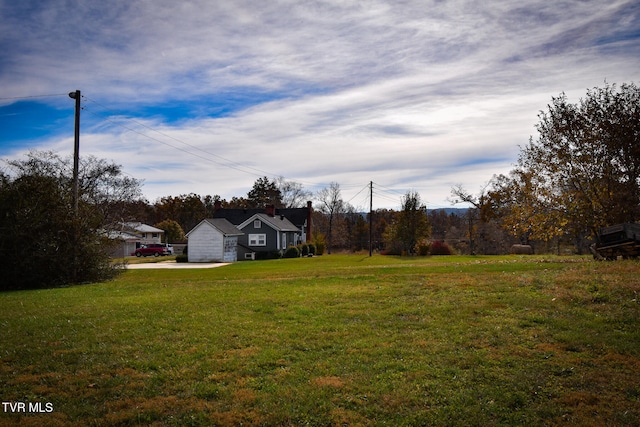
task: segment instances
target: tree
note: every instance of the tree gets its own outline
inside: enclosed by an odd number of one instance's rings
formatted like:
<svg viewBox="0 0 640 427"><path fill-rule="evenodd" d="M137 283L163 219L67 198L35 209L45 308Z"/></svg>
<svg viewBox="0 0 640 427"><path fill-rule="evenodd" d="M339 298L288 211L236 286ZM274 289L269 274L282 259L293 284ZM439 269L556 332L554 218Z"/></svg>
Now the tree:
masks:
<svg viewBox="0 0 640 427"><path fill-rule="evenodd" d="M349 217L353 224L350 230L350 238L351 248L355 251L359 251L368 248L369 242L369 225L363 216L358 213L353 214Z"/></svg>
<svg viewBox="0 0 640 427"><path fill-rule="evenodd" d="M253 207L253 205L246 199L247 198L234 196L229 202L223 202L222 207L226 209L248 209Z"/></svg>
<svg viewBox="0 0 640 427"><path fill-rule="evenodd" d="M392 224L395 218L396 212L392 210L386 209L378 209L374 212L373 219L372 240L374 249L379 250L385 249L384 245L386 240L385 235L386 231L390 224Z"/></svg>
<svg viewBox="0 0 640 427"><path fill-rule="evenodd" d="M328 216L328 226L327 249L328 254L331 254L333 238L333 231L335 220L343 211L344 203L341 197L340 185L336 182L332 182L329 186L318 191L316 198L320 203L320 208L321 212Z"/></svg>
<svg viewBox="0 0 640 427"><path fill-rule="evenodd" d="M283 207L282 202L282 194L277 185L275 180L273 181L269 180L269 178L265 176L256 180L252 188L247 195L247 199L251 208L262 208L268 205L273 205L277 208Z"/></svg>
<svg viewBox="0 0 640 427"><path fill-rule="evenodd" d="M109 242L108 235L109 227L118 215L127 215L121 209L122 197L139 195L139 181L122 177L120 167L94 158L86 158L81 160L78 212L76 216L73 206L71 159L63 159L53 152L34 152L30 152L26 160L7 161L9 174L2 174L0 182L0 268L3 273L0 289L29 289L105 280L118 273L118 267L113 265L108 254Z"/></svg>
<svg viewBox="0 0 640 427"><path fill-rule="evenodd" d="M208 216L209 211L202 197L194 193L184 195L163 197L155 203L158 215L160 221L171 219L177 221L183 230L190 230L201 221Z"/></svg>
<svg viewBox="0 0 640 427"><path fill-rule="evenodd" d="M478 213L483 204L484 194L484 190L482 190L479 196L475 196L463 188L461 184L459 184L452 188L451 192L453 199L450 200L452 204L467 203L473 207L468 209L466 216L468 224L469 249L471 254L475 254L476 249L475 246L476 225L479 215Z"/></svg>
<svg viewBox="0 0 640 427"><path fill-rule="evenodd" d="M282 207L287 208L299 208L304 207L306 203L312 196L311 192L304 190L302 184L292 181L287 181L283 176L277 178L275 182L279 192L280 190Z"/></svg>
<svg viewBox="0 0 640 427"><path fill-rule="evenodd" d="M516 166L502 187L502 195L509 194L511 199L508 211L511 224L516 224L521 229L527 227L532 238L547 239L567 233L578 235L586 233L596 236L600 227L622 222L632 222L640 218L640 88L633 84L624 84L620 86L606 84L605 87L587 91L587 96L576 104L569 103L565 94L553 98L548 110L539 114L540 121L537 127L539 134L538 140L530 139L529 144L521 150Z"/></svg>
<svg viewBox="0 0 640 427"><path fill-rule="evenodd" d="M155 223L155 227L165 231L164 238L166 243L171 243L180 242L185 239L185 235L183 230L179 223L173 220L168 219L156 224Z"/></svg>
<svg viewBox="0 0 640 427"><path fill-rule="evenodd" d="M129 216L132 202L142 199L139 181L122 173L121 166L93 156L88 156L81 159L81 164L79 176L79 194L82 201L97 210L101 218L102 228L109 230L117 229L122 222L135 219Z"/></svg>
<svg viewBox="0 0 640 427"><path fill-rule="evenodd" d="M431 231L427 213L427 208L421 201L420 195L416 192L407 192L403 198L401 203L402 207L400 212L397 213L396 218L387 231L387 235L392 244L398 244L404 254L413 254L419 241L429 237Z"/></svg>
<svg viewBox="0 0 640 427"><path fill-rule="evenodd" d="M477 195L472 194L461 185L457 185L451 189L452 199L449 199L454 205L460 203L467 203L472 206L467 210L465 215L467 222L467 230L469 238L469 253L474 254L477 252L483 254L496 254L504 252L505 238L504 233L501 229L493 210L492 199L490 195L489 190L496 178L496 176L482 187Z"/></svg>

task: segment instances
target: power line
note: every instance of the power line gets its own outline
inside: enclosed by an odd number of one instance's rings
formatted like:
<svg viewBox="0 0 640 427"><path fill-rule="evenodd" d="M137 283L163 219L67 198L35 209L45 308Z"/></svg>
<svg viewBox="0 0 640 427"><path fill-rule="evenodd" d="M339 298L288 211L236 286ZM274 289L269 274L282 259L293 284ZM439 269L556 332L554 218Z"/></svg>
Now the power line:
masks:
<svg viewBox="0 0 640 427"><path fill-rule="evenodd" d="M270 176L274 178L282 177L282 175L245 165L206 150L175 137L164 132L158 130L144 123L129 117L123 116L124 119L150 131L204 154L220 160L212 159L169 143L160 139L154 137L83 107L83 110L103 120L156 142L209 162L254 176L260 177L264 175ZM370 182L363 187L353 196L346 202L349 203L353 200L367 188L371 185L371 194L374 194L374 184L375 186L375 194L379 198L398 203L397 197L403 195L404 191L390 188L374 182ZM31 99L49 97L68 96L67 92L60 94L52 94L32 95L16 97L0 97L0 100L12 100ZM119 115L118 113L110 109L103 104L92 98L82 95L82 98L89 101L98 106L107 113L114 115ZM316 187L327 186L331 184L323 183L314 183L298 180L300 183ZM356 188L362 184L347 184L340 187L343 188ZM367 195L365 202L371 197Z"/></svg>
<svg viewBox="0 0 640 427"><path fill-rule="evenodd" d="M176 146L156 138L150 136L137 130L132 128L116 122L110 119L100 116L95 113L91 111L87 111L87 112L96 116L115 125L119 126L131 132L135 133L151 140L175 149L185 153L201 159L215 164L233 169L244 173L251 174L255 176L261 176L246 171L234 166L228 164L224 164L211 159ZM211 154L203 150L199 150L207 154Z"/></svg>
<svg viewBox="0 0 640 427"><path fill-rule="evenodd" d="M151 127L141 122L127 116L123 118L151 131L198 151L225 161L226 163L221 163L213 160L180 148L162 141L110 119L99 115L91 111L87 111L94 115L130 131L183 152L224 167L227 167L251 175L260 177L264 175L271 176L272 178L283 177L283 174L277 174L241 164L224 157L188 143ZM105 111L114 115L118 114L99 102L93 99L83 95L84 98L99 106ZM296 182L316 187L323 186L328 186L331 184L321 183L313 183L300 180ZM347 185L341 187L355 187L360 185L356 184L354 185ZM251 172L243 169L251 170L259 173Z"/></svg>
<svg viewBox="0 0 640 427"><path fill-rule="evenodd" d="M0 100L13 100L30 99L37 98L52 97L65 96L69 96L67 95L69 94L66 93L62 94L53 94L33 95L26 96L12 97L0 97Z"/></svg>
<svg viewBox="0 0 640 427"><path fill-rule="evenodd" d="M361 189L352 197L346 202L347 204L349 203L355 198L363 191L369 187L369 184L367 184Z"/></svg>
<svg viewBox="0 0 640 427"><path fill-rule="evenodd" d="M137 120L127 117L126 120L130 121L140 126L191 148L222 160L229 163L227 164L220 163L212 160L211 161L219 165L229 167L236 170L258 176L265 174L275 177L279 176L263 170L240 164L231 160L188 143L151 127ZM164 144L189 154L194 154L188 151L181 150L177 147L163 142L138 131L132 129L114 121L103 117L103 119L108 121L116 125L121 126L140 135L147 137L153 140ZM112 114L117 114L98 102L85 96L85 98L93 102ZM260 173L257 174L240 169L241 168L250 169ZM202 158L204 157L198 156L196 156Z"/></svg>

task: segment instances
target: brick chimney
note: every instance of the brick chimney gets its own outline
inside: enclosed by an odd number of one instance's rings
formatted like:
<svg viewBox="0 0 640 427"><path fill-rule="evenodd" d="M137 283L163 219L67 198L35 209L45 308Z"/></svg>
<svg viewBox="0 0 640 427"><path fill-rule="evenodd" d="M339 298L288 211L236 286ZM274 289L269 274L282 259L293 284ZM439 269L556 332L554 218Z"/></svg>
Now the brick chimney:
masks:
<svg viewBox="0 0 640 427"><path fill-rule="evenodd" d="M266 205L265 209L265 213L270 216L273 217L275 216L275 205L271 204L270 205Z"/></svg>
<svg viewBox="0 0 640 427"><path fill-rule="evenodd" d="M312 202L308 200L307 205L307 220L306 235L307 241L311 241L312 237Z"/></svg>

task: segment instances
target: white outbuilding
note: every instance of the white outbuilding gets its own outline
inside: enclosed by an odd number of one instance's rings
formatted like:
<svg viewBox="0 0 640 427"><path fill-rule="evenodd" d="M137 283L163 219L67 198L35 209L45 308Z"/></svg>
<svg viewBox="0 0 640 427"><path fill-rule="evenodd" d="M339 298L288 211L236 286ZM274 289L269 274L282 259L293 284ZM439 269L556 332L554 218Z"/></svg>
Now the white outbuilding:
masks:
<svg viewBox="0 0 640 427"><path fill-rule="evenodd" d="M245 234L224 218L214 218L212 219L206 219L202 221L186 234L188 241L188 262L233 262L237 261L237 255L238 237Z"/></svg>

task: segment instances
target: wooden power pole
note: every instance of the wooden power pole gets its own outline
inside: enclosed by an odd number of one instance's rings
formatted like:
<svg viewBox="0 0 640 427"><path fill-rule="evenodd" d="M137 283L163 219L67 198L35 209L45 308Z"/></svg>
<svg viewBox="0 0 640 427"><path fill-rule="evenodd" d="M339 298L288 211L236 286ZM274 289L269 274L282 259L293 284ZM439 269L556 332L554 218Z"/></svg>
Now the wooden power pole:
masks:
<svg viewBox="0 0 640 427"><path fill-rule="evenodd" d="M81 93L79 89L74 92L69 93L69 97L75 100L75 120L74 143L74 154L73 177L72 189L73 193L73 225L72 235L73 242L72 277L73 283L77 282L78 267L77 258L77 249L79 237L78 235L79 213L79 182L79 150L80 128Z"/></svg>
<svg viewBox="0 0 640 427"><path fill-rule="evenodd" d="M373 183L374 182L370 181L370 202L369 223L369 255L371 258L372 254L372 245L373 225L373 209L372 211L373 201L372 197L373 195Z"/></svg>
<svg viewBox="0 0 640 427"><path fill-rule="evenodd" d="M79 177L79 150L80 128L81 93L80 89L73 92L69 93L69 97L75 100L75 121L74 144L74 154L73 177L73 204L74 214L77 220L78 212L78 203L79 183L78 185Z"/></svg>

